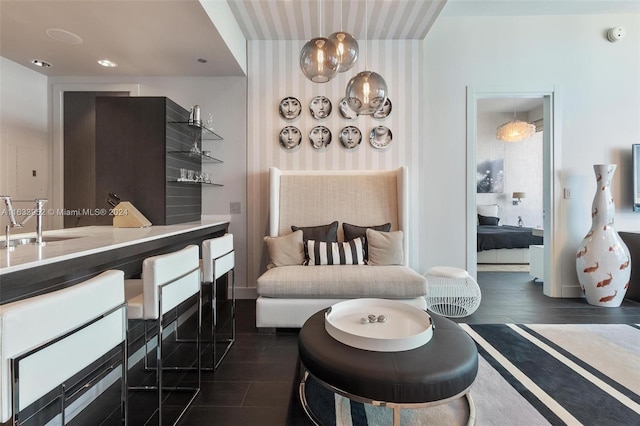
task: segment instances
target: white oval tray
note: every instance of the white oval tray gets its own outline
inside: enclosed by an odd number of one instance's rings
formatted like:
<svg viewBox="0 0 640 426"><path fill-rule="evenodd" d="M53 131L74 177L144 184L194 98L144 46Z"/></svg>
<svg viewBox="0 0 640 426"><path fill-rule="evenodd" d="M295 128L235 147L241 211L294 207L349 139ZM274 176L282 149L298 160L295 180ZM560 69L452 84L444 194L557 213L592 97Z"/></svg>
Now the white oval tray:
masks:
<svg viewBox="0 0 640 426"><path fill-rule="evenodd" d="M329 308L325 314L325 328L329 335L344 344L361 349L384 352L394 352L414 349L423 345L431 340L433 333L432 321L428 313L408 304L392 300L368 298L370 299L354 299L335 304ZM362 323L362 317L367 319L368 315L383 315L387 318L387 322Z"/></svg>

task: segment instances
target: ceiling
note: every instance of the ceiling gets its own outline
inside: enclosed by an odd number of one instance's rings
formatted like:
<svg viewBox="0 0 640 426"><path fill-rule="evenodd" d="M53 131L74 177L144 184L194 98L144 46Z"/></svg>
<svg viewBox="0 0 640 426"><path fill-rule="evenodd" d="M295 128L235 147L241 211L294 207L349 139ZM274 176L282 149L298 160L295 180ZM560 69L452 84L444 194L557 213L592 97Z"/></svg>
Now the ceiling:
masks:
<svg viewBox="0 0 640 426"><path fill-rule="evenodd" d="M246 38L253 40L307 40L322 35L326 36L338 30L343 29L351 33L357 40L365 39L365 29L368 25L368 39L423 39L446 3L446 0L303 0L296 1L286 0L230 0L229 4Z"/></svg>
<svg viewBox="0 0 640 426"><path fill-rule="evenodd" d="M101 76L105 75L188 76L225 76L244 74L200 3L225 3L222 0L0 0L0 55L49 76ZM640 0L630 0L363 0L227 0L229 6L246 38L250 40L306 40L321 34L327 35L341 28L350 32L359 40L365 39L365 26L369 39L424 39L438 16L473 16L601 13L640 13ZM77 35L82 41L76 44L53 39L45 33L49 29L60 29ZM119 63L117 68L104 68L96 63L103 57ZM40 68L29 64L33 58L52 63L51 68ZM368 19L363 19L367 10Z"/></svg>
<svg viewBox="0 0 640 426"><path fill-rule="evenodd" d="M156 75L183 76L243 75L243 71L236 62L219 33L198 1L189 0L0 0L0 55L50 76ZM52 28L68 31L82 38L82 44L72 44L51 39L45 31ZM118 63L118 68L105 68L97 64L97 59L107 58ZM39 59L52 63L52 67L44 69L30 65L31 59ZM206 63L197 62L199 58L207 59Z"/></svg>

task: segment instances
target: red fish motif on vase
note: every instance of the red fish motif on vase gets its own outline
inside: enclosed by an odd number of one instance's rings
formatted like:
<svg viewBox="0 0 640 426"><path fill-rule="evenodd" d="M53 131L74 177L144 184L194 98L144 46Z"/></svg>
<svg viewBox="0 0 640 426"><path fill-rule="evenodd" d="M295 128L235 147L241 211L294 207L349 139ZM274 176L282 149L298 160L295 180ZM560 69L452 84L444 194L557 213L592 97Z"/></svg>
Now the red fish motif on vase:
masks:
<svg viewBox="0 0 640 426"><path fill-rule="evenodd" d="M582 271L585 273L592 273L597 271L599 267L599 263L597 261L594 266L587 267Z"/></svg>
<svg viewBox="0 0 640 426"><path fill-rule="evenodd" d="M618 292L619 291L615 290L613 295L610 295L602 297L599 301L604 303L609 302L611 302L616 296Z"/></svg>
<svg viewBox="0 0 640 426"><path fill-rule="evenodd" d="M578 251L576 257L579 258L584 256L588 252L588 248L585 246L583 249Z"/></svg>
<svg viewBox="0 0 640 426"><path fill-rule="evenodd" d="M628 249L617 233L614 226L615 206L611 190L611 182L617 166L613 164L593 165L596 181L596 189L591 209L592 222L591 227L579 246L576 255L576 270L580 286L584 293L588 303L595 305L612 307L620 305L623 299L630 280L630 257Z"/></svg>
<svg viewBox="0 0 640 426"><path fill-rule="evenodd" d="M604 287L611 284L613 278L611 273L608 273L609 278L603 280L597 283L596 287Z"/></svg>

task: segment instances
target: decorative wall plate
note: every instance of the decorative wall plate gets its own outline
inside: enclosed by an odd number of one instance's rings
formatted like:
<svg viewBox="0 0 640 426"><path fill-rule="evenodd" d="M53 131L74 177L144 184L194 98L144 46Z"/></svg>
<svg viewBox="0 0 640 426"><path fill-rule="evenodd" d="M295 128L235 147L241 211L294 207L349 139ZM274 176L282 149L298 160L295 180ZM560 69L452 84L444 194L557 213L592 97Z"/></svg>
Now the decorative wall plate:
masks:
<svg viewBox="0 0 640 426"><path fill-rule="evenodd" d="M346 126L341 130L340 135L340 139L341 143L345 148L350 149L354 149L360 144L362 139L362 135L360 131L357 127L353 126Z"/></svg>
<svg viewBox="0 0 640 426"><path fill-rule="evenodd" d="M312 117L316 119L323 119L327 117L331 114L332 109L332 105L330 100L323 96L317 96L312 99L309 107Z"/></svg>
<svg viewBox="0 0 640 426"><path fill-rule="evenodd" d="M301 103L297 98L293 97L286 97L281 100L279 106L279 112L281 117L286 120L292 120L300 116L301 110Z"/></svg>
<svg viewBox="0 0 640 426"><path fill-rule="evenodd" d="M331 143L332 137L331 131L327 127L323 126L315 126L311 131L309 135L309 139L312 146L316 149L322 149L327 147Z"/></svg>
<svg viewBox="0 0 640 426"><path fill-rule="evenodd" d="M297 127L293 126L285 126L280 132L279 139L280 143L284 148L288 149L292 149L300 145L301 141L301 132Z"/></svg>
<svg viewBox="0 0 640 426"><path fill-rule="evenodd" d="M392 104L389 98L387 98L381 109L375 112L373 115L374 118L386 118L390 113L392 109Z"/></svg>
<svg viewBox="0 0 640 426"><path fill-rule="evenodd" d="M369 140L371 145L375 148L382 149L387 147L391 143L392 139L392 132L385 126L377 126L371 130Z"/></svg>
<svg viewBox="0 0 640 426"><path fill-rule="evenodd" d="M349 108L345 97L340 100L339 105L339 109L340 115L344 118L349 120L353 120L357 118L358 114Z"/></svg>

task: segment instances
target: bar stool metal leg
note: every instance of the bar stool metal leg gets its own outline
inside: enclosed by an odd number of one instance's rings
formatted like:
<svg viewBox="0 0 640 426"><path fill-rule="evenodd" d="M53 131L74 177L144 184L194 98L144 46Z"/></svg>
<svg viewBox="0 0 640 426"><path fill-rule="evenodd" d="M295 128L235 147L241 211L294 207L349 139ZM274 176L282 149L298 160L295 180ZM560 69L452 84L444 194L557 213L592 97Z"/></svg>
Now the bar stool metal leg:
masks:
<svg viewBox="0 0 640 426"><path fill-rule="evenodd" d="M130 386L128 390L147 390L156 392L156 408L159 426L165 421L163 410L165 400L163 391L189 391L193 393L175 420L171 419L174 425L179 422L198 395L201 387L201 341L202 291L199 278L198 246L189 246L177 252L145 259L143 264L144 280L125 280L125 286L128 290L127 300L129 318L142 320L144 325L144 369L154 370L155 382L153 386ZM171 323L178 325L177 318L165 316L194 299L196 297L196 366L166 366L163 334ZM169 371L197 371L197 386L165 386L164 374ZM147 360L149 344L155 340L155 367L149 368ZM156 326L155 335L150 336L148 326L154 322Z"/></svg>

